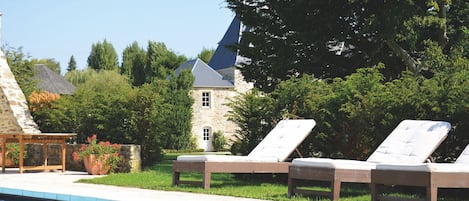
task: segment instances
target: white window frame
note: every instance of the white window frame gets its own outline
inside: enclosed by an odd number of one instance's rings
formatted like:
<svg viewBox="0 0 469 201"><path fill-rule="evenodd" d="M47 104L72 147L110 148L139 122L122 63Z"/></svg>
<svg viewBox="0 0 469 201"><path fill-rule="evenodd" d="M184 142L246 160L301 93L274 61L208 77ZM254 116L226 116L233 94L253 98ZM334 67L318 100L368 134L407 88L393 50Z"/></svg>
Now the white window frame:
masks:
<svg viewBox="0 0 469 201"><path fill-rule="evenodd" d="M203 135L202 137L204 141L209 141L211 136L211 128L209 127L204 127L203 130Z"/></svg>
<svg viewBox="0 0 469 201"><path fill-rule="evenodd" d="M211 106L211 93L209 92L202 92L202 107L205 108L210 108Z"/></svg>

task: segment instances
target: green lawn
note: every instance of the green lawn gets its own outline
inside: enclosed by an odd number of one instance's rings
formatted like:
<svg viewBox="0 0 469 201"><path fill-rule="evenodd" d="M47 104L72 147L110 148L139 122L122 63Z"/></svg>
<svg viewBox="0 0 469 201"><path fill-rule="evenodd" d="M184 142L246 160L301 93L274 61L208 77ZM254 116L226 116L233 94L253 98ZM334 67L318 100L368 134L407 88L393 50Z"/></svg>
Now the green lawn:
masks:
<svg viewBox="0 0 469 201"><path fill-rule="evenodd" d="M283 200L293 201L312 200L329 200L323 197L307 197L297 196L290 198L287 197L286 175L279 175L275 180L269 179L237 179L231 174L226 174L222 173L212 174L211 189L205 191L202 187L196 186L183 185L176 187L172 187L172 160L174 160L177 154L170 153L165 155L165 160L149 169L139 173L127 173L113 174L103 177L87 180L80 180L79 182L102 184L120 186L124 186L158 190L173 191L179 191L221 195L282 201ZM371 199L368 185L358 184L342 184L341 201L368 201ZM181 179L188 180L201 180L201 174L191 173L193 174L181 174ZM448 199L438 199L441 200L450 200Z"/></svg>

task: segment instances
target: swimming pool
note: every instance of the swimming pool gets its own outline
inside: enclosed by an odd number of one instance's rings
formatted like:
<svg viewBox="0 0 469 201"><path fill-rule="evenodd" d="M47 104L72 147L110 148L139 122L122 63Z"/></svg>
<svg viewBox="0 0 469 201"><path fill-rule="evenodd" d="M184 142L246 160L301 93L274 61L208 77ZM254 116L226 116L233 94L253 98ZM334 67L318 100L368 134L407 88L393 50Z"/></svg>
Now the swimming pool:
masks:
<svg viewBox="0 0 469 201"><path fill-rule="evenodd" d="M48 199L39 198L31 197L22 196L14 195L4 194L0 194L0 201L54 201L56 200Z"/></svg>
<svg viewBox="0 0 469 201"><path fill-rule="evenodd" d="M18 189L10 188L6 188L0 187L0 201L58 201L110 201L112 200L91 197L71 195L64 194L50 193L33 191Z"/></svg>

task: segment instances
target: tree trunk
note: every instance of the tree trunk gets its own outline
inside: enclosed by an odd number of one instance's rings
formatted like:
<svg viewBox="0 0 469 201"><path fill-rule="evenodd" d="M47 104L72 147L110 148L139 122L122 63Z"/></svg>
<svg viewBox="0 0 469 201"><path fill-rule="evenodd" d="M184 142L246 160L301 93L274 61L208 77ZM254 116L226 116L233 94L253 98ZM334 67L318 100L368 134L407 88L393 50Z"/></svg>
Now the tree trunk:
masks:
<svg viewBox="0 0 469 201"><path fill-rule="evenodd" d="M390 39L387 39L385 40L388 47L396 54L400 57L408 69L414 73L415 75L419 74L420 70L421 70L420 66L420 62L416 60L405 50L397 44L394 40Z"/></svg>

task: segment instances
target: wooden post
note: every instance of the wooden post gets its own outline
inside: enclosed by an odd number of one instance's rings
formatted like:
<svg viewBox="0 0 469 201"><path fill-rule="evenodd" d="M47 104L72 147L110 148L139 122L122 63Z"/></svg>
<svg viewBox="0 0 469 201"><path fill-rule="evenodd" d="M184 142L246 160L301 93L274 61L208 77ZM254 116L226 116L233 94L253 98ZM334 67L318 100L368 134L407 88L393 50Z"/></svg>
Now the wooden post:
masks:
<svg viewBox="0 0 469 201"><path fill-rule="evenodd" d="M66 146L65 139L63 139L61 144L62 158L62 172L65 172L66 164Z"/></svg>
<svg viewBox="0 0 469 201"><path fill-rule="evenodd" d="M19 171L21 175L23 173L24 163L24 140L22 135L18 135L19 139L20 152L19 159Z"/></svg>
<svg viewBox="0 0 469 201"><path fill-rule="evenodd" d="M47 143L43 143L43 164L46 168L47 167L48 161L47 147Z"/></svg>
<svg viewBox="0 0 469 201"><path fill-rule="evenodd" d="M3 174L5 172L6 160L6 140L5 138L1 138L1 142L2 154L2 170Z"/></svg>

